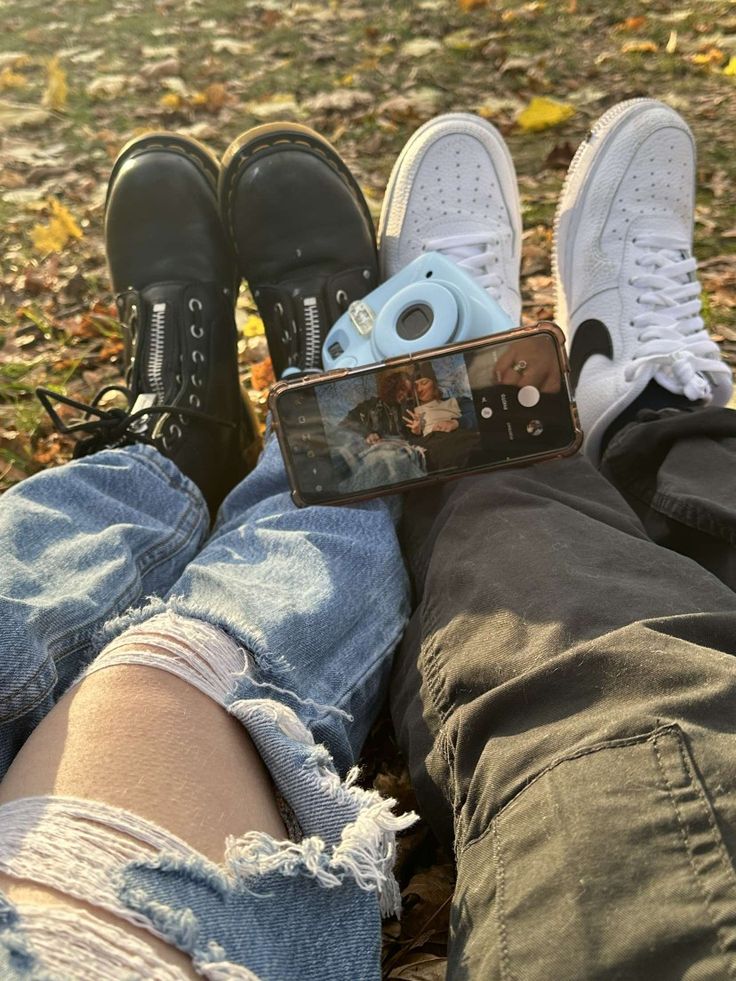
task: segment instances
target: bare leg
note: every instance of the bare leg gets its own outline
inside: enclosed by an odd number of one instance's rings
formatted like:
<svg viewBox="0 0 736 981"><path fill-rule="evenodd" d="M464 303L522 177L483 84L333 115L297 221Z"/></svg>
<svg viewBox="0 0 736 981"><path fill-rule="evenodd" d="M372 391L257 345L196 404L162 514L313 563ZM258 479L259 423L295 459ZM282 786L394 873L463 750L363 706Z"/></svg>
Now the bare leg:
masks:
<svg viewBox="0 0 736 981"><path fill-rule="evenodd" d="M138 665L120 665L91 675L63 698L29 738L0 785L0 805L17 798L41 795L71 796L92 799L131 810L179 836L213 861L223 861L225 837L259 829L280 839L287 836L276 805L270 779L244 727L222 707L182 679L156 669ZM108 913L43 886L28 883L0 874L0 888L11 901L85 908L90 913L136 934L152 946L165 961L180 966L189 977L196 977L189 957L162 941Z"/></svg>

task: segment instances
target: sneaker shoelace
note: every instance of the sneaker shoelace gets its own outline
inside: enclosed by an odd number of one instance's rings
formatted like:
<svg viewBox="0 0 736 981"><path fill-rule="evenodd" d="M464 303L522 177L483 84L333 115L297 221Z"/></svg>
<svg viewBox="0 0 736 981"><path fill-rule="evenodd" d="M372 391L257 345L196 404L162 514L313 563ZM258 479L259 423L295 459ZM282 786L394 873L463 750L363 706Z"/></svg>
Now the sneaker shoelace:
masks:
<svg viewBox="0 0 736 981"><path fill-rule="evenodd" d="M629 285L639 290L637 301L645 309L629 323L637 332L638 346L631 361L625 368L625 380L632 381L644 373L672 391L681 393L693 401L710 398L712 394L711 379L717 382L719 374L730 379L731 370L721 359L718 346L709 336L700 315L700 286L695 274L697 266L695 258L691 256L689 245L670 236L650 234L638 236L634 241L639 253L635 264L641 271L630 278Z"/></svg>
<svg viewBox="0 0 736 981"><path fill-rule="evenodd" d="M424 244L424 251L433 251L443 254L475 278L494 300L500 303L503 278L494 270L500 244L497 238L493 238L491 233L487 231L450 235L429 239ZM497 251L491 251L494 246Z"/></svg>

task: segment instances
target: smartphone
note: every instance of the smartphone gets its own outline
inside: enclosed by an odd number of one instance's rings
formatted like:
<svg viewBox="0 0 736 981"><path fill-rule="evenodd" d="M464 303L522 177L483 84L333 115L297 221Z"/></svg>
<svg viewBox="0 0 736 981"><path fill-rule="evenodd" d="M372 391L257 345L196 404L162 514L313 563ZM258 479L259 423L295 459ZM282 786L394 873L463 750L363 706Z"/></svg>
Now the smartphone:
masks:
<svg viewBox="0 0 736 981"><path fill-rule="evenodd" d="M299 506L341 504L404 491L438 481L570 455L580 447L583 436L569 384L569 370L562 331L556 324L546 322L492 336L390 359L382 363L276 383L269 396L274 428L280 443L295 503Z"/></svg>

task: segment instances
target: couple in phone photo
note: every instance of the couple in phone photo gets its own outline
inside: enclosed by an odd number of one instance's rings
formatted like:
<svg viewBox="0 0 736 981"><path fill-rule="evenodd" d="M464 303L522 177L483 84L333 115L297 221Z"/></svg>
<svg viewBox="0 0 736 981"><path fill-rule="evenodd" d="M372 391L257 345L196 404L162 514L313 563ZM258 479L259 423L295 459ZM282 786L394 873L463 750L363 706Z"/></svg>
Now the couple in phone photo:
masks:
<svg viewBox="0 0 736 981"><path fill-rule="evenodd" d="M457 355L420 363L406 370L390 370L379 374L375 382L376 394L365 397L354 406L332 431L330 443L349 468L349 476L343 481L342 490L356 490L415 479L437 471L468 466L480 445L478 426L463 356ZM440 384L436 371L437 367L445 384Z"/></svg>

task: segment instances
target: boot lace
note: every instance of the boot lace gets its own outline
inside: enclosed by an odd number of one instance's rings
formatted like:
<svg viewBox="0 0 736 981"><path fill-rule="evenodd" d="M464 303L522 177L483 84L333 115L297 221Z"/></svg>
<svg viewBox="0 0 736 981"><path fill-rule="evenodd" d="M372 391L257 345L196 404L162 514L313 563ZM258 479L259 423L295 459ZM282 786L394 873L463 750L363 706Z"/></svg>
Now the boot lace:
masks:
<svg viewBox="0 0 736 981"><path fill-rule="evenodd" d="M435 251L444 255L453 261L461 268L474 277L493 299L500 303L503 278L498 273L493 271L500 245L498 239L494 239L489 231L477 232L443 236L427 240L423 245L424 251Z"/></svg>
<svg viewBox="0 0 736 981"><path fill-rule="evenodd" d="M630 326L636 330L638 345L625 371L626 381L632 381L644 374L674 392L680 392L693 401L710 398L712 394L711 382L730 379L731 370L721 359L719 348L709 336L701 316L700 286L695 274L697 266L695 258L691 256L689 244L668 235L640 235L634 240L638 253L635 264L641 271L630 278L629 285L638 290L637 303L645 309L630 321Z"/></svg>
<svg viewBox="0 0 736 981"><path fill-rule="evenodd" d="M157 404L143 407L133 412L135 397L131 389L121 385L109 385L101 389L88 404L43 387L36 388L36 394L57 431L65 435L82 432L87 433L89 438L78 443L74 453L75 457L83 456L101 449L126 445L135 442L148 444L169 452L172 448L165 436L155 436L147 432L141 421L156 415L173 414L206 422L227 428L236 428L236 423L213 416L200 410L179 405ZM103 409L98 405L106 394L115 391L121 393L127 398L128 409L117 408ZM83 412L83 416L80 420L67 423L60 417L54 406L54 401Z"/></svg>

